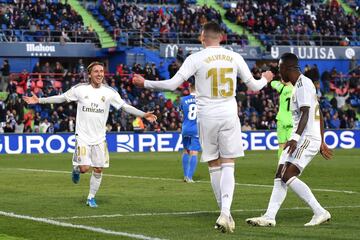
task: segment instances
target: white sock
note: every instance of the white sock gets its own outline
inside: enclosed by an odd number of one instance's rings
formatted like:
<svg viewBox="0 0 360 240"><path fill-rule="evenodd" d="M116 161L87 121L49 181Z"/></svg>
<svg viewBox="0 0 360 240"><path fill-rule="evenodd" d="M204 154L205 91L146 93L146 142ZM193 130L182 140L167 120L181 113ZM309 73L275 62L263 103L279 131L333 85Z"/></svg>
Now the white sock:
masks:
<svg viewBox="0 0 360 240"><path fill-rule="evenodd" d="M321 214L325 212L325 210L319 203L316 199L309 187L306 184L296 177L293 177L288 180L287 185L302 199L311 207L315 215L317 215Z"/></svg>
<svg viewBox="0 0 360 240"><path fill-rule="evenodd" d="M234 163L225 163L221 164L221 177L220 181L221 197L221 213L227 215L225 216L230 216L230 210L233 198L233 195L235 187L234 169L235 165Z"/></svg>
<svg viewBox="0 0 360 240"><path fill-rule="evenodd" d="M73 165L73 169L78 172L80 172L80 166L78 165Z"/></svg>
<svg viewBox="0 0 360 240"><path fill-rule="evenodd" d="M269 201L267 210L265 214L264 215L271 219L273 219L275 220L276 215L281 205L285 199L286 198L287 190L287 185L283 182L282 182L281 178L278 178L274 179L274 184L271 196Z"/></svg>
<svg viewBox="0 0 360 240"><path fill-rule="evenodd" d="M94 198L100 186L102 178L102 173L97 173L93 171L90 180L90 190L89 192L88 199Z"/></svg>
<svg viewBox="0 0 360 240"><path fill-rule="evenodd" d="M209 167L209 169L210 179L214 194L218 205L221 210L221 194L220 185L221 171L221 167Z"/></svg>

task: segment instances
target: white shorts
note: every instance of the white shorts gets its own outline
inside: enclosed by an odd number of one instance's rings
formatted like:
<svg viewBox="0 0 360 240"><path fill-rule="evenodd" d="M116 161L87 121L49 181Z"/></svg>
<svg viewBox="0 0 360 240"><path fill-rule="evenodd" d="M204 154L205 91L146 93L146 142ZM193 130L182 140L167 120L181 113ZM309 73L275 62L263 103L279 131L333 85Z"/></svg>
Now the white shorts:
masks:
<svg viewBox="0 0 360 240"><path fill-rule="evenodd" d="M95 145L88 145L84 143L79 139L76 139L76 146L72 161L74 166L80 165L84 165L94 167L108 168L109 166L109 155L106 140L102 143Z"/></svg>
<svg viewBox="0 0 360 240"><path fill-rule="evenodd" d="M315 140L308 137L304 137L298 142L297 147L293 154L289 155L287 152L288 149L284 149L280 157L279 161L279 165L282 164L286 164L284 163L289 162L293 164L302 172L305 168L307 166L320 150L321 141L319 140Z"/></svg>
<svg viewBox="0 0 360 240"><path fill-rule="evenodd" d="M243 145L241 133L240 120L236 115L235 117L227 119L218 119L198 118L197 122L198 126L199 138L202 150L201 162L206 162L220 158L235 158L244 156Z"/></svg>

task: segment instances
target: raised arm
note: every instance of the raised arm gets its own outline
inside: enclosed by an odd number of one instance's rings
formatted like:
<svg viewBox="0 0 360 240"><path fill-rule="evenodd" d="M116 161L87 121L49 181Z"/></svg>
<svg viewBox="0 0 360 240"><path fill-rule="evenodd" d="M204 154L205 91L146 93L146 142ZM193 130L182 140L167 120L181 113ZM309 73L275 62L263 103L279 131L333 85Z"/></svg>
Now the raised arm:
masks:
<svg viewBox="0 0 360 240"><path fill-rule="evenodd" d="M113 95L110 101L110 104L117 109L121 109L126 112L132 115L141 117L146 119L151 122L155 122L157 118L152 112L146 112L146 113L128 104L123 100L119 94L119 93L114 91L113 94Z"/></svg>
<svg viewBox="0 0 360 240"><path fill-rule="evenodd" d="M153 112L146 112L146 113L128 104L124 103L121 108L123 110L126 112L135 116L138 116L146 119L150 122L155 122L157 119L156 115L153 114Z"/></svg>
<svg viewBox="0 0 360 240"><path fill-rule="evenodd" d="M274 76L272 72L271 71L267 71L263 73L262 72L262 77L260 80L256 80L253 76L248 66L243 58L239 55L236 61L237 61L238 72L241 79L247 86L250 90L256 91L260 90L265 86L266 86L268 82L271 82Z"/></svg>
<svg viewBox="0 0 360 240"><path fill-rule="evenodd" d="M31 97L25 96L23 96L23 100L28 104L40 104L57 103L62 103L66 101L66 99L64 95L63 94L61 95L54 96L43 98L38 98L33 92Z"/></svg>
<svg viewBox="0 0 360 240"><path fill-rule="evenodd" d="M133 81L134 85L144 88L151 89L165 90L169 90L173 91L174 90L182 84L185 80L181 74L177 73L173 78L166 80L159 81L155 81L145 80L142 76L138 74L134 74Z"/></svg>
<svg viewBox="0 0 360 240"><path fill-rule="evenodd" d="M170 90L172 91L176 89L178 87L185 81L195 74L196 70L196 67L192 60L193 56L194 55L190 55L190 56L186 58L184 62L178 71L171 79L160 81L154 81L146 80L141 76L137 74L134 75L133 80L134 85L138 86L139 87L144 87L150 89L166 90Z"/></svg>

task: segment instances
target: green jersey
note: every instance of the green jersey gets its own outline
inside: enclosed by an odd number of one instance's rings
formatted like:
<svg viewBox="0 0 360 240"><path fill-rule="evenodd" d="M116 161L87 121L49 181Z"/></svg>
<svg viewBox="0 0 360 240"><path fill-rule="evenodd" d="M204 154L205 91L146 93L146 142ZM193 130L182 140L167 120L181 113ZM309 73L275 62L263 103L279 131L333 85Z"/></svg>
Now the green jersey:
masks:
<svg viewBox="0 0 360 240"><path fill-rule="evenodd" d="M282 125L287 126L292 126L292 114L290 110L290 103L293 89L293 85L292 84L286 85L284 84L280 81L272 81L271 83L271 87L276 90L279 94L279 109L276 118Z"/></svg>

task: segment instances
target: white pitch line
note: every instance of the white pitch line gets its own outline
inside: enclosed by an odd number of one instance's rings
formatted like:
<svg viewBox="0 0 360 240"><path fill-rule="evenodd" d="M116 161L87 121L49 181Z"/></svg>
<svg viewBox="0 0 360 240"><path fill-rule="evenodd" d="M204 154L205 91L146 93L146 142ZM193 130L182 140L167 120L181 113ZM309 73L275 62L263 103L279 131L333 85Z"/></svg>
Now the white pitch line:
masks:
<svg viewBox="0 0 360 240"><path fill-rule="evenodd" d="M49 219L59 219L63 220L78 219L101 218L105 218L126 217L151 216L161 216L182 215L192 215L210 213L219 213L219 211L195 211L175 212L153 213L144 213L126 214L122 214L100 215L79 216L65 217L49 217ZM330 209L353 208L360 208L360 205L356 205L352 206L329 206L323 208ZM268 209L239 209L235 210L232 210L232 212L246 212L265 211ZM308 207L295 207L291 208L282 208L279 210L310 210L310 208Z"/></svg>
<svg viewBox="0 0 360 240"><path fill-rule="evenodd" d="M138 176L118 175L112 174L105 174L102 176L114 177L121 178L138 179L155 180L170 181L174 181L179 182L180 180L179 179L167 178L150 177ZM18 168L7 168L10 169L14 169L22 171L39 172L60 173L64 173L68 174L72 172L64 171L52 170L42 169L38 169ZM314 188L313 191L324 192L346 193L349 194L356 194L359 192L353 191L344 190L324 189L320 189ZM234 184L239 186L256 187L271 188L274 186L272 185L254 184L240 183L236 183ZM210 183L209 181L205 181L200 180L195 182L199 183Z"/></svg>
<svg viewBox="0 0 360 240"><path fill-rule="evenodd" d="M151 237L139 234L133 234L131 233L114 231L101 228L88 226L84 225L78 225L54 220L45 218L40 218L23 215L19 215L11 212L6 212L0 211L0 215L13 218L24 219L39 222L57 226L73 228L86 230L94 232L108 234L112 235L123 236L131 238L146 240L163 240L159 238L157 238Z"/></svg>

